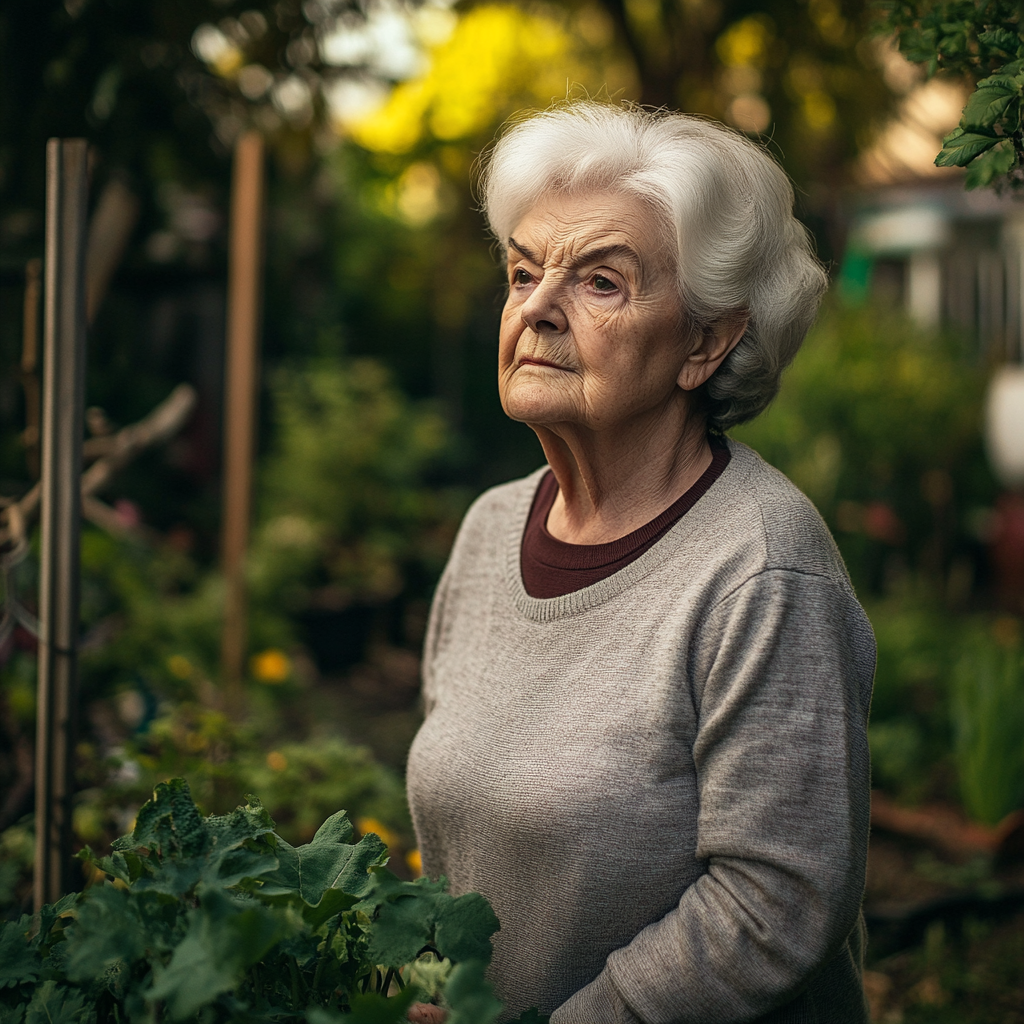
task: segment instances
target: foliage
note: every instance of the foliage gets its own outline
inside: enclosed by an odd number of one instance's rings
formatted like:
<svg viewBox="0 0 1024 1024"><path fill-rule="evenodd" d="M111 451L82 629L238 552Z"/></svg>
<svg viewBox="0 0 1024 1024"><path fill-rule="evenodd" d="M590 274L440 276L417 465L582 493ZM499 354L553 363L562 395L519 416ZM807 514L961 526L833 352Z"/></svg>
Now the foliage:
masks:
<svg viewBox="0 0 1024 1024"><path fill-rule="evenodd" d="M941 72L969 76L977 85L965 105L959 127L946 137L935 163L941 167L954 166L969 167L964 186L970 189L995 183L1021 184L1024 161L1024 107L1024 38L1020 30L1021 8L1010 0L885 0L883 24L895 32L901 52L911 61L924 64L929 77Z"/></svg>
<svg viewBox="0 0 1024 1024"><path fill-rule="evenodd" d="M986 468L979 435L985 371L950 337L937 337L887 309L827 307L785 377L780 394L766 413L733 433L783 471L814 501L836 536L856 586L863 592L881 594L910 569L918 572L944 592L955 591L963 598L971 588L973 568L972 514L992 501L996 488Z"/></svg>
<svg viewBox="0 0 1024 1024"><path fill-rule="evenodd" d="M871 1006L871 1019L876 1021L901 1020L908 1024L1007 1024L1020 1019L1020 1009L1024 1002L1024 979L1020 967L1024 959L1024 915L1019 914L999 924L988 924L968 919L964 928L946 928L938 920L930 926L922 946L872 963L865 977L865 986Z"/></svg>
<svg viewBox="0 0 1024 1024"><path fill-rule="evenodd" d="M877 661L868 736L871 750L872 785L911 803L938 798L956 798L949 785L955 771L950 758L952 724L949 711L950 666L957 658L962 630L956 617L936 602L933 595L905 590L884 598L864 601L877 641Z"/></svg>
<svg viewBox="0 0 1024 1024"><path fill-rule="evenodd" d="M251 584L256 601L283 603L291 611L300 611L309 601L310 586L331 587L330 601L336 608L357 600L371 604L390 599L405 588L405 573L412 568L431 581L439 573L463 508L462 494L426 484L425 475L452 444L446 423L436 410L414 406L394 385L388 373L375 360L324 361L304 369L280 369L274 377L275 442L263 468L262 524L251 557Z"/></svg>
<svg viewBox="0 0 1024 1024"><path fill-rule="evenodd" d="M953 673L950 711L953 725L954 749L964 806L972 817L985 824L995 825L1008 813L1024 806L1024 652L1021 647L1020 624L1013 618L1000 618L993 624L977 624L965 639L962 656Z"/></svg>
<svg viewBox="0 0 1024 1024"><path fill-rule="evenodd" d="M222 712L185 702L173 705L144 732L131 737L120 751L112 752L96 768L99 785L85 789L78 797L75 813L76 832L83 842L96 843L123 828L158 781L182 773L191 779L198 802L208 811L228 811L233 794L248 789L264 792L264 804L276 820L278 832L293 841L308 841L321 820L339 806L348 807L357 818L372 818L384 824L396 844L408 848L412 837L402 781L394 771L376 761L369 750L333 736L315 736L299 741L283 741L266 727L234 725Z"/></svg>
<svg viewBox="0 0 1024 1024"><path fill-rule="evenodd" d="M308 844L295 848L276 835L271 817L255 797L228 815L201 817L182 778L161 784L140 811L133 832L115 843L111 855L98 859L87 849L80 856L94 871L95 884L30 917L5 924L0 935L0 1005L9 1024L176 1020L249 1022L309 1019L314 1024L387 1024L401 1020L419 992L405 980L424 953L449 960L454 967L440 989L454 1024L489 1024L502 1009L482 977L498 921L481 895L448 896L444 880L403 882L385 869L386 848L375 834L351 845L352 829L343 811L330 816Z"/></svg>

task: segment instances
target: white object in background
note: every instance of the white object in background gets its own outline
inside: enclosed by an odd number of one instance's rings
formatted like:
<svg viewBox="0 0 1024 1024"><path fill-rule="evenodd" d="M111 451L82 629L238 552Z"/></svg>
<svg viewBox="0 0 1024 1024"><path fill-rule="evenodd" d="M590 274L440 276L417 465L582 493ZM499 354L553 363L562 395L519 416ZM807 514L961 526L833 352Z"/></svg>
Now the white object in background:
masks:
<svg viewBox="0 0 1024 1024"><path fill-rule="evenodd" d="M942 209L928 205L916 205L883 210L863 217L851 231L851 244L876 257L892 257L905 256L915 252L940 249L951 241L951 229L947 215Z"/></svg>
<svg viewBox="0 0 1024 1024"><path fill-rule="evenodd" d="M919 250L910 254L907 267L906 292L906 306L908 314L921 326L930 328L937 327L940 321L942 292L941 285L941 264L938 253L933 250Z"/></svg>
<svg viewBox="0 0 1024 1024"><path fill-rule="evenodd" d="M986 399L985 420L986 444L990 463L998 479L1007 488L1016 489L1024 486L1024 365L1004 365L997 370L990 383Z"/></svg>

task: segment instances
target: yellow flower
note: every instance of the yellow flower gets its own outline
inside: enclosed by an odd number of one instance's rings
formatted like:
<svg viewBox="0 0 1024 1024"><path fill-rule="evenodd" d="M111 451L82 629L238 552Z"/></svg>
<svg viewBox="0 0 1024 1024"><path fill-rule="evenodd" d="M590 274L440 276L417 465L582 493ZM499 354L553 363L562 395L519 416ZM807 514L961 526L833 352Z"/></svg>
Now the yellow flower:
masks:
<svg viewBox="0 0 1024 1024"><path fill-rule="evenodd" d="M253 656L251 660L251 670L253 675L258 681L272 685L281 684L289 679L292 669L290 659L281 649L271 648Z"/></svg>
<svg viewBox="0 0 1024 1024"><path fill-rule="evenodd" d="M422 858L419 849L413 849L408 852L405 858L407 866L414 877L420 877L422 874Z"/></svg>
<svg viewBox="0 0 1024 1024"><path fill-rule="evenodd" d="M287 768L288 764L287 758L283 754L278 751L272 751L267 755L266 762L268 767L275 771L283 771Z"/></svg>
<svg viewBox="0 0 1024 1024"><path fill-rule="evenodd" d="M360 833L364 834L374 833L383 841L386 846L390 847L398 844L399 840L395 833L391 831L388 827L378 820L370 817L362 817L356 820L355 824Z"/></svg>

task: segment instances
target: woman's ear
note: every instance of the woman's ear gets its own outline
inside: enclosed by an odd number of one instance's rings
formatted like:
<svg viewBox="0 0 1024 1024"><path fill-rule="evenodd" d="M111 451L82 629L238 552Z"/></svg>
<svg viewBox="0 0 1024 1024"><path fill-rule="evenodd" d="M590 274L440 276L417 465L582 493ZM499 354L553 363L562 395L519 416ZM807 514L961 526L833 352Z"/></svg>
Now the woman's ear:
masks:
<svg viewBox="0 0 1024 1024"><path fill-rule="evenodd" d="M706 382L741 339L747 328L749 321L749 314L743 313L721 319L716 324L706 328L697 337L697 342L687 356L677 378L677 384L681 389L689 391L695 390Z"/></svg>

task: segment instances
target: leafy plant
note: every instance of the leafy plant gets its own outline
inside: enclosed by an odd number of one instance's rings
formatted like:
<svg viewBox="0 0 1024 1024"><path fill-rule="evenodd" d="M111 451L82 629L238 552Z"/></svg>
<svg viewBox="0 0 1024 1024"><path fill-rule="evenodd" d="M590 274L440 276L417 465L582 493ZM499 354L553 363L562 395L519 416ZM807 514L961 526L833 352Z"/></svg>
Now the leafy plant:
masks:
<svg viewBox="0 0 1024 1024"><path fill-rule="evenodd" d="M277 371L273 383L278 436L263 470L262 523L251 556L251 584L256 602L283 604L290 610L302 610L309 602L311 588L329 589L319 600L337 608L354 601L374 603L391 599L406 586L405 573L414 564L433 579L440 571L464 504L462 495L425 483L427 472L453 443L444 419L431 408L414 404L396 388L387 370L375 360L359 359Z"/></svg>
<svg viewBox="0 0 1024 1024"><path fill-rule="evenodd" d="M1010 812L1024 805L1024 656L1019 637L1019 624L1014 618L997 619L991 628L978 627L965 646L965 652L954 672L950 707L954 737L954 753L959 775L962 799L969 814L982 823L994 825Z"/></svg>
<svg viewBox="0 0 1024 1024"><path fill-rule="evenodd" d="M900 50L910 61L923 64L930 77L942 71L971 77L977 84L964 109L959 127L946 137L935 162L939 167L954 166L969 167L964 186L969 189L999 181L1021 184L1019 171L1024 164L1024 135L1022 131L1022 100L1024 96L1024 38L1021 34L1021 7L1012 0L946 0L937 3L930 0L890 0L882 5L884 26L895 31Z"/></svg>
<svg viewBox="0 0 1024 1024"><path fill-rule="evenodd" d="M276 834L269 814L255 797L228 815L201 817L184 779L160 784L139 813L133 832L115 843L111 855L97 859L88 848L79 855L94 873L95 883L82 893L71 893L36 916L6 923L0 932L0 1019L6 1024L143 1024L162 1020L241 1024L306 1020L311 1024L387 1024L402 1020L412 1002L423 996L414 979L430 975L453 1024L491 1024L502 1010L483 977L498 922L486 900L475 892L452 898L443 879L403 882L386 870L387 850L373 833L352 844L352 828L343 811L330 816L307 845L293 847Z"/></svg>

